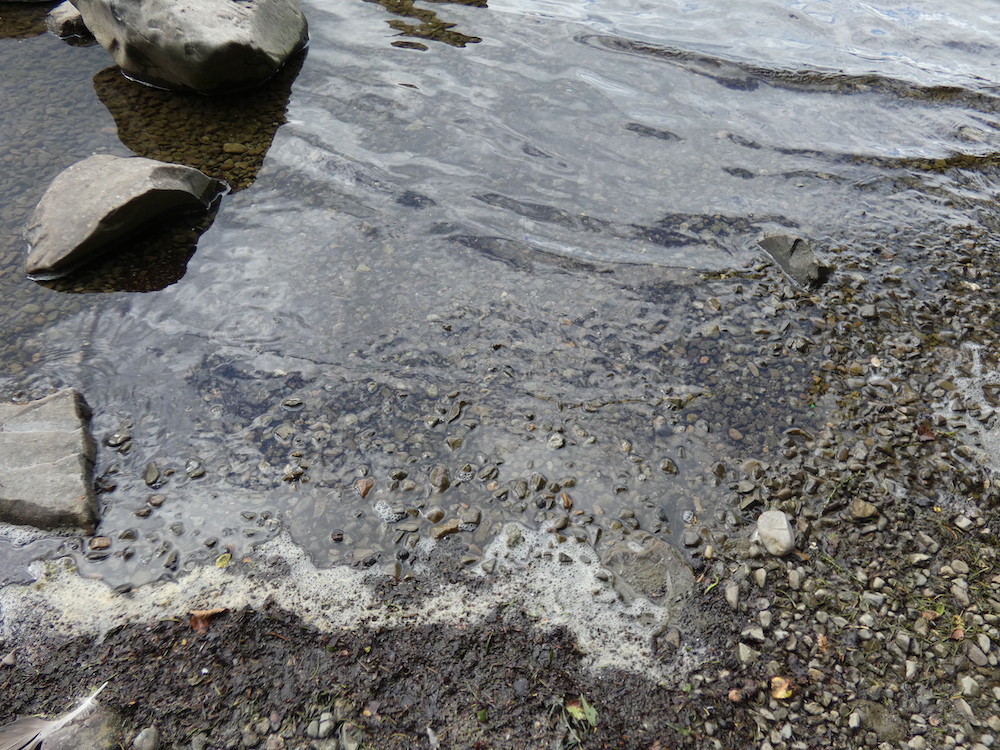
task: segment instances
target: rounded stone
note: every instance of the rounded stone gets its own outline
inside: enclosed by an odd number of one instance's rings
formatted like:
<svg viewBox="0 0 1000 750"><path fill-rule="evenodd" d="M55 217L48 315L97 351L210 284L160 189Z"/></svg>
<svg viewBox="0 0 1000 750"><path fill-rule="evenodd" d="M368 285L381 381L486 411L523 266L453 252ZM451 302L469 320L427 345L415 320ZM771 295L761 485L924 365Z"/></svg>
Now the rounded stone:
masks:
<svg viewBox="0 0 1000 750"><path fill-rule="evenodd" d="M770 554L780 557L786 555L795 548L795 530L788 516L782 511L772 510L761 513L757 521L756 537Z"/></svg>

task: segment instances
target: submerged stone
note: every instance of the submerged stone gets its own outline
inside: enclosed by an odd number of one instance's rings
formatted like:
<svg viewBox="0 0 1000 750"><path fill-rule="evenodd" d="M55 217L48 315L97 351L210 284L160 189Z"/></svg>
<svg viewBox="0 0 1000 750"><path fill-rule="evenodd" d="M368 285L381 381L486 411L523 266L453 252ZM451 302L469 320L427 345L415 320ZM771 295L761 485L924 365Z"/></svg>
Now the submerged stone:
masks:
<svg viewBox="0 0 1000 750"><path fill-rule="evenodd" d="M276 73L293 54L304 47L308 38L306 19L297 0L116 0L73 0L87 26L128 77L160 87L215 93L250 87L262 83Z"/></svg>
<svg viewBox="0 0 1000 750"><path fill-rule="evenodd" d="M46 529L69 527L90 530L94 527L98 514L92 479L95 445L89 430L90 410L81 395L73 389L66 389L36 402L25 404L0 404L0 521Z"/></svg>
<svg viewBox="0 0 1000 750"><path fill-rule="evenodd" d="M52 8L46 17L46 26L51 33L68 42L77 46L87 46L96 43L86 26L78 9L68 0L65 0Z"/></svg>
<svg viewBox="0 0 1000 750"><path fill-rule="evenodd" d="M616 573L616 586L627 585L626 595L640 595L657 602L673 602L687 594L693 585L694 574L679 552L667 543L651 537L643 545L630 541L617 541L610 546L602 560L602 564Z"/></svg>
<svg viewBox="0 0 1000 750"><path fill-rule="evenodd" d="M38 204L24 232L30 250L25 269L30 276L40 279L57 278L68 273L89 259L105 251L110 243L126 236L151 220L166 214L183 210L208 208L221 191L221 183L190 167L165 163L145 158L95 155L70 166L55 178Z"/></svg>

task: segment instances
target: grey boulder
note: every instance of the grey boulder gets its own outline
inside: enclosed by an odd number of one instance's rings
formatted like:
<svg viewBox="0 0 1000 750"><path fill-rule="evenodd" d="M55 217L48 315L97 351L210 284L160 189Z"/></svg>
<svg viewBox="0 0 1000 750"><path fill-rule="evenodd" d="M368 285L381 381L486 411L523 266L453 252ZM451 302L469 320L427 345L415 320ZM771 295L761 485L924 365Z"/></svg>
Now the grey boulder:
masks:
<svg viewBox="0 0 1000 750"><path fill-rule="evenodd" d="M308 38L307 21L297 0L72 0L82 14L86 25L127 76L155 86L209 93L215 93L254 86L268 79L297 51L304 47Z"/></svg>
<svg viewBox="0 0 1000 750"><path fill-rule="evenodd" d="M97 508L92 479L95 445L89 429L91 411L80 394L72 389L67 389L35 402L24 404L0 404L0 521L20 525L29 525L44 529L67 528L92 530L97 520Z"/></svg>
<svg viewBox="0 0 1000 750"><path fill-rule="evenodd" d="M76 163L57 175L38 204L24 232L29 252L25 270L34 279L51 279L65 275L84 262L106 250L109 244L133 232L154 218L177 211L208 208L222 190L222 184L194 168L137 157L118 157L107 155L95 155Z"/></svg>

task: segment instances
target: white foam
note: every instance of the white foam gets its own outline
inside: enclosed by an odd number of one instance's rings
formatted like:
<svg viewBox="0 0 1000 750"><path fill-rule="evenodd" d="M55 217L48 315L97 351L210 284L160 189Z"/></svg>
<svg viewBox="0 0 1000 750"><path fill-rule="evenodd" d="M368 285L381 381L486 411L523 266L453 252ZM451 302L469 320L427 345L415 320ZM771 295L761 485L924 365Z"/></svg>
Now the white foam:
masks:
<svg viewBox="0 0 1000 750"><path fill-rule="evenodd" d="M971 358L970 376L964 377L960 373L961 358L955 358L949 366L947 374L967 404L978 404L981 408L993 410L985 392L985 387L1000 385L1000 372L986 370L982 364L982 345L966 343L961 347ZM957 412L951 409L949 402L933 404L937 412L954 422L962 424L975 440L975 446L992 469L1000 471L1000 418L994 416L982 422L968 412Z"/></svg>
<svg viewBox="0 0 1000 750"><path fill-rule="evenodd" d="M25 525L17 525L0 522L0 538L9 542L15 547L20 547L44 539L50 539L54 537L70 537L79 535L79 531L70 529L54 530L44 530Z"/></svg>
<svg viewBox="0 0 1000 750"><path fill-rule="evenodd" d="M368 627L408 627L432 624L477 624L498 607L512 604L525 609L545 629L564 625L575 637L590 668L613 667L639 672L658 680L667 676L653 657L652 634L667 623L667 611L641 599L625 604L611 585L596 576L600 569L594 549L585 543L556 544L551 534L509 523L487 549L482 562L495 566L489 576L480 570L469 574L485 576L488 584L471 595L465 585L445 585L412 601L398 596L389 608L375 590L372 573L345 567L315 568L304 551L284 534L262 545L246 565L235 568L199 567L176 580L142 587L126 594L117 594L103 582L79 577L68 560L33 564L38 581L30 586L10 585L0 589L0 628L8 647L37 640L38 629L61 635L98 635L127 622L145 622L186 617L189 611L219 607L260 609L270 600L322 631ZM268 574L274 556L280 557L290 570ZM517 529L521 541L509 547L506 530Z"/></svg>

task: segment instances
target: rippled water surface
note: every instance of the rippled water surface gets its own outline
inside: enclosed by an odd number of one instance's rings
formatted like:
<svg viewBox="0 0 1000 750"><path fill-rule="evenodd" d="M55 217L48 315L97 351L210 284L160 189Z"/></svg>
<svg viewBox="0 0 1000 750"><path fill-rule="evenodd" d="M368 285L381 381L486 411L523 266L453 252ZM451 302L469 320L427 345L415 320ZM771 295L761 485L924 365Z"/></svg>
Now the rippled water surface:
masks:
<svg viewBox="0 0 1000 750"><path fill-rule="evenodd" d="M0 264L0 396L25 398L64 386L78 387L93 408L108 550L78 556L83 569L118 583L148 581L286 528L322 563L408 564L438 518L459 520L458 537L474 558L499 519L519 518L593 541L639 527L676 543L705 516L734 527L744 511L734 467L778 451L788 428L816 429L832 414L821 350L780 299L789 283L756 246L766 232L804 237L842 270L877 268L916 279L928 254L968 227L995 226L999 12L993 2L682 2L635 0L386 4L332 0L303 3L312 31L308 55L262 93L218 104L146 90L117 76L102 49L67 46L38 29L43 10L0 4L0 86L9 105L0 110ZM42 286L24 278L20 228L50 180L64 167L95 152L142 155L194 164L234 184L211 223L181 231L180 251L144 244L126 261L111 259L79 284ZM249 148L234 159L223 146L234 141Z"/></svg>

